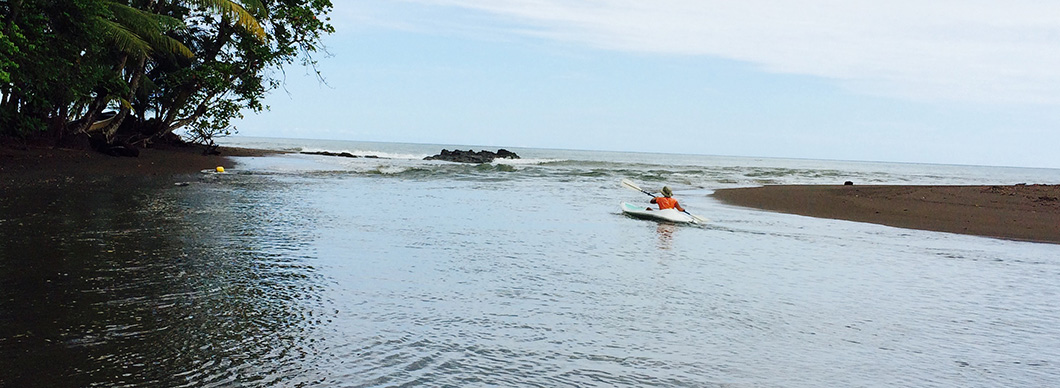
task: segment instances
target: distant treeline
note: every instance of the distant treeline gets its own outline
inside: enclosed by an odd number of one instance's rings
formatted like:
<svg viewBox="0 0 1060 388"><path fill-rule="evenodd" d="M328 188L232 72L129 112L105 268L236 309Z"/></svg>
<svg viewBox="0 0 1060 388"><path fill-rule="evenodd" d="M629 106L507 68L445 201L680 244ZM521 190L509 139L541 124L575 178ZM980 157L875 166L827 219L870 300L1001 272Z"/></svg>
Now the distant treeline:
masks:
<svg viewBox="0 0 1060 388"><path fill-rule="evenodd" d="M147 143L185 133L185 140L209 143L214 135L231 133L231 121L245 110L257 112L266 108L261 102L266 92L279 86L283 66L296 63L315 69L313 54L322 50L321 37L334 31L326 16L332 9L331 0L0 0L0 135L24 137L48 133L58 136L84 133L96 143Z"/></svg>

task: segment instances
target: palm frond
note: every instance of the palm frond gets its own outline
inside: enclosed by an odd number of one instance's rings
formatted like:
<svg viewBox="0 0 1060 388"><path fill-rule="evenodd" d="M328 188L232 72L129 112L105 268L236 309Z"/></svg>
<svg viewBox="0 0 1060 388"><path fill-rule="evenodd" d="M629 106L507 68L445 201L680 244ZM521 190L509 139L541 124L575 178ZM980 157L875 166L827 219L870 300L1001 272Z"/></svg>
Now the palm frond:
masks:
<svg viewBox="0 0 1060 388"><path fill-rule="evenodd" d="M235 20L238 25L254 35L260 40L264 40L266 36L264 29L255 17L245 8L236 2L229 0L189 0L189 2L199 6L228 16ZM260 6L260 2L256 4Z"/></svg>
<svg viewBox="0 0 1060 388"><path fill-rule="evenodd" d="M188 28L184 21L180 19L169 16L157 14L153 15L156 19L160 31L164 33L165 32L177 30L184 30L188 29Z"/></svg>
<svg viewBox="0 0 1060 388"><path fill-rule="evenodd" d="M161 33L160 22L156 19L154 14L120 3L113 1L107 1L106 3L113 16L115 21L124 25L129 29L142 36Z"/></svg>
<svg viewBox="0 0 1060 388"><path fill-rule="evenodd" d="M250 12L254 14L263 14L266 10L264 4L259 0L240 0L244 7Z"/></svg>
<svg viewBox="0 0 1060 388"><path fill-rule="evenodd" d="M108 6L116 20L114 23L123 27L123 29L136 35L152 49L147 52L162 52L175 54L190 58L194 56L191 50L182 43L164 34L165 31L187 28L182 20L167 16L152 13L123 4L108 0Z"/></svg>
<svg viewBox="0 0 1060 388"><path fill-rule="evenodd" d="M129 30L125 25L106 19L101 18L96 20L100 27L101 34L118 50L134 56L144 56L149 55L152 51L152 47L137 34Z"/></svg>
<svg viewBox="0 0 1060 388"><path fill-rule="evenodd" d="M171 37L164 35L160 35L155 38L157 39L152 39L151 44L158 49L166 52L183 56L190 59L196 55L185 45L181 42Z"/></svg>
<svg viewBox="0 0 1060 388"><path fill-rule="evenodd" d="M162 33L175 30L187 29L187 25L180 19L165 15L157 14L114 1L106 1L108 7L115 18L130 25L137 26L146 30L141 32Z"/></svg>

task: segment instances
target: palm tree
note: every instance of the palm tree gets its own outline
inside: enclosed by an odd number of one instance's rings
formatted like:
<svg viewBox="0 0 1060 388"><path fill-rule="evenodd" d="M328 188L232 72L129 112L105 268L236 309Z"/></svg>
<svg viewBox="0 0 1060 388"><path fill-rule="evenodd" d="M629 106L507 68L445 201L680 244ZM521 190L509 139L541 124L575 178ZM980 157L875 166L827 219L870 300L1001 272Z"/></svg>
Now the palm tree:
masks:
<svg viewBox="0 0 1060 388"><path fill-rule="evenodd" d="M196 6L219 14L226 20L233 20L236 26L247 31L260 40L265 38L264 29L254 16L243 6L231 0L191 0L163 3L154 1L138 2L101 0L108 12L95 20L100 33L117 53L117 60L113 69L128 87L121 95L112 95L100 89L87 109L86 115L76 132L84 132L108 104L118 102L118 113L110 123L101 129L107 143L113 142L112 138L130 112L133 99L145 74L148 59L152 57L169 56L193 57L194 53L184 44L167 34L189 28L183 20L157 13L162 9L173 4ZM255 0L245 1L254 9L260 9L261 4Z"/></svg>

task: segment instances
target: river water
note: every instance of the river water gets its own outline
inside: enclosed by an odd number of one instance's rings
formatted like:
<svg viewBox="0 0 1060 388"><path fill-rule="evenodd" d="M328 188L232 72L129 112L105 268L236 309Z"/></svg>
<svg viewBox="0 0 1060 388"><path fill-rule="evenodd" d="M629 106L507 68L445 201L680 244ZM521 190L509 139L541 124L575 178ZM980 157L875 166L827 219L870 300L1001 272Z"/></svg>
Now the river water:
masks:
<svg viewBox="0 0 1060 388"><path fill-rule="evenodd" d="M51 184L3 194L0 213L0 386L165 387L588 386L978 387L1054 385L1060 373L1060 245L1010 241L764 212L724 205L708 196L716 188L780 184L977 184L1060 183L1060 170L773 159L508 148L522 156L522 160L478 166L420 160L450 146L308 140L231 138L229 144L294 151L332 151L379 158L350 158L295 154L240 159L223 174L206 173L172 178L105 178L102 185ZM704 226L679 226L623 217L619 202L644 202L648 196L619 186L624 177L655 191L669 184L685 208L712 221Z"/></svg>

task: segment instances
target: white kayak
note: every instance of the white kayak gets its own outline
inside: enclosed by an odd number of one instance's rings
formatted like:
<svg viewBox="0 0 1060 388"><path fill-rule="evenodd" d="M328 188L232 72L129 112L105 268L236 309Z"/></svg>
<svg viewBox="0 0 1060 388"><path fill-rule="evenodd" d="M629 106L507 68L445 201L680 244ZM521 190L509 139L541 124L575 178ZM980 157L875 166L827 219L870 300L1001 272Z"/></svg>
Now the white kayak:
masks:
<svg viewBox="0 0 1060 388"><path fill-rule="evenodd" d="M696 219L689 214L673 209L658 210L658 209L647 210L649 206L627 203L621 203L622 212L627 215L638 218L660 221L665 221L677 223L699 223Z"/></svg>

